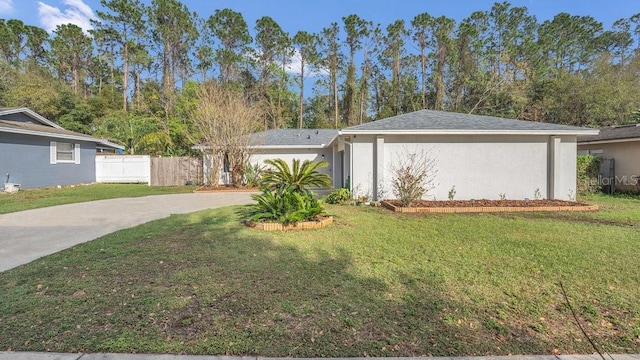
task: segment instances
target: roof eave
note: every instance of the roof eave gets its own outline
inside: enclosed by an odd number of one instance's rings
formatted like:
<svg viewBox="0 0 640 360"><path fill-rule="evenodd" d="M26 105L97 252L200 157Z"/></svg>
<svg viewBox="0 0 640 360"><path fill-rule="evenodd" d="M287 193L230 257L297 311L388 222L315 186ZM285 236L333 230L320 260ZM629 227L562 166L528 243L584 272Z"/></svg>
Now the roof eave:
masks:
<svg viewBox="0 0 640 360"><path fill-rule="evenodd" d="M0 132L12 133L45 137L53 138L57 139L76 140L82 141L91 142L124 150L123 146L115 144L103 139L100 139L88 136L84 136L65 134L58 134L54 133L44 132L30 130L7 128L0 128Z"/></svg>
<svg viewBox="0 0 640 360"><path fill-rule="evenodd" d="M19 113L26 113L29 117L42 123L42 124L50 126L59 129L63 129L61 126L51 121L31 110L23 107L24 108L17 108L0 111L0 116L5 115Z"/></svg>
<svg viewBox="0 0 640 360"><path fill-rule="evenodd" d="M610 139L604 139L588 141L582 141L578 140L578 145L590 145L603 144L614 143L631 142L640 141L640 137L636 137L632 138L628 138Z"/></svg>
<svg viewBox="0 0 640 360"><path fill-rule="evenodd" d="M578 136L585 135L599 135L599 129L556 130L463 130L447 129L439 130L433 129L425 130L421 129L407 130L351 130L345 129L340 131L340 135L542 135L546 136L561 135L573 135Z"/></svg>

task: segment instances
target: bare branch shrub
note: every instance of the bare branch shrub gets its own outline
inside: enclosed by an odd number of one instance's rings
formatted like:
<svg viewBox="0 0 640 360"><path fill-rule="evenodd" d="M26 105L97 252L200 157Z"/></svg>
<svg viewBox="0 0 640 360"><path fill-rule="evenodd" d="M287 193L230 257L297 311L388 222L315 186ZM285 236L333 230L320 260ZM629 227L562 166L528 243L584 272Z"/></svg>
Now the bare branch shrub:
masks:
<svg viewBox="0 0 640 360"><path fill-rule="evenodd" d="M239 91L222 87L212 82L208 82L201 85L197 93L197 104L190 114L197 133L192 135L192 141L196 144L200 144L200 150L206 155L204 159L210 159L208 178L209 185L218 185L225 157L229 160L229 167L239 173L239 167L243 167L247 162L256 144L250 135L259 127L264 115L263 106L258 103L250 103L246 97ZM242 181L239 176L232 176L233 185L242 185L237 181Z"/></svg>
<svg viewBox="0 0 640 360"><path fill-rule="evenodd" d="M437 172L435 159L431 155L431 150L423 150L412 152L406 150L396 155L396 159L391 166L392 178L391 183L392 191L402 207L409 206L419 200L426 194L435 187L434 183Z"/></svg>

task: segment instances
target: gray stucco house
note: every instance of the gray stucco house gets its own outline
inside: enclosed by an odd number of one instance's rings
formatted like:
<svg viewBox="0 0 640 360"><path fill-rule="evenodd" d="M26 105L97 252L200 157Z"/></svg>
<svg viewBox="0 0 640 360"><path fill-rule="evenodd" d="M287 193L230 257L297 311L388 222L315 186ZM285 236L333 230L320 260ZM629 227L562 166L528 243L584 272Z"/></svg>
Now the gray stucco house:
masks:
<svg viewBox="0 0 640 360"><path fill-rule="evenodd" d="M19 184L21 188L32 188L95 182L96 177L95 164L96 151L113 151L124 147L105 140L66 130L57 124L26 108L0 108L0 179L0 184L9 183Z"/></svg>

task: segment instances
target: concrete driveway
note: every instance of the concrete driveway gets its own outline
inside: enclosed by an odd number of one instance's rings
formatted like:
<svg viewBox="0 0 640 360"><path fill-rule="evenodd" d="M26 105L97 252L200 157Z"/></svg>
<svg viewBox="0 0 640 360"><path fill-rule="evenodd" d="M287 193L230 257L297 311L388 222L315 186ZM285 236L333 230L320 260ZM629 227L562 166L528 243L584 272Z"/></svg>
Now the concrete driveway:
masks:
<svg viewBox="0 0 640 360"><path fill-rule="evenodd" d="M5 271L47 255L69 248L77 244L89 241L113 232L165 217L174 214L182 214L212 208L251 203L250 193L227 192L225 193L203 193L177 194L103 200L50 207L0 215L0 272Z"/></svg>

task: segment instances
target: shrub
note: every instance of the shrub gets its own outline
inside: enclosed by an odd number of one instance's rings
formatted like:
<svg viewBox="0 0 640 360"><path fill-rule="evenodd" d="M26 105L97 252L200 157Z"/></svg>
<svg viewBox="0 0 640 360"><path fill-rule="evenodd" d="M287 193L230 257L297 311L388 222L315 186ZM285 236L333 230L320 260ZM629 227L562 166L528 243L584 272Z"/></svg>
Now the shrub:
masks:
<svg viewBox="0 0 640 360"><path fill-rule="evenodd" d="M307 160L301 163L299 159L294 159L291 167L282 159L276 159L274 160L265 160L265 164L273 166L266 170L260 180L261 186L273 189L277 187L284 187L292 190L301 192L312 187L331 187L331 179L329 175L320 173L317 170L328 166L328 161L314 162Z"/></svg>
<svg viewBox="0 0 640 360"><path fill-rule="evenodd" d="M351 193L349 189L345 188L341 188L335 190L326 196L325 202L331 204L343 204L348 202L351 201Z"/></svg>
<svg viewBox="0 0 640 360"><path fill-rule="evenodd" d="M578 188L578 192L583 193L594 193L600 190L598 183L598 178L601 160L601 158L590 155L581 155L577 157L577 170Z"/></svg>
<svg viewBox="0 0 640 360"><path fill-rule="evenodd" d="M252 221L271 221L286 224L315 219L319 215L323 213L322 203L309 188L313 186L330 186L331 180L328 175L319 173L317 170L328 165L326 161L318 163L306 161L301 164L300 160L294 159L291 169L283 159L266 160L265 163L274 167L265 171L259 181L263 193L252 195L252 198L258 203L249 210Z"/></svg>
<svg viewBox="0 0 640 360"><path fill-rule="evenodd" d="M261 176L264 171L264 166L262 166L257 163L253 166L250 162L246 162L244 172L246 186L251 187L258 187L260 183Z"/></svg>
<svg viewBox="0 0 640 360"><path fill-rule="evenodd" d="M307 190L300 192L292 188L280 187L273 191L264 189L262 194L255 194L251 196L257 203L252 209L250 213L252 221L269 221L278 222L284 224L294 223L313 219L324 212L321 203L311 191Z"/></svg>
<svg viewBox="0 0 640 360"><path fill-rule="evenodd" d="M393 192L402 207L409 206L414 202L421 199L433 186L434 178L437 171L435 169L435 161L429 156L429 152L425 151L414 153L407 152L402 156L398 156L397 161L393 164L391 168L393 175L391 183Z"/></svg>

